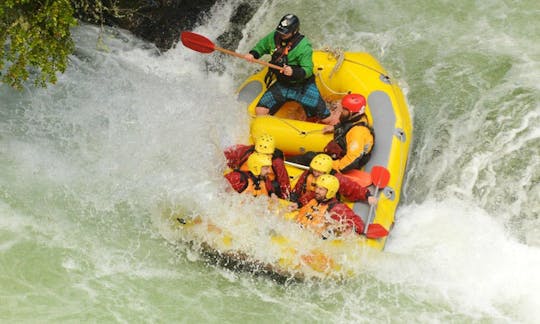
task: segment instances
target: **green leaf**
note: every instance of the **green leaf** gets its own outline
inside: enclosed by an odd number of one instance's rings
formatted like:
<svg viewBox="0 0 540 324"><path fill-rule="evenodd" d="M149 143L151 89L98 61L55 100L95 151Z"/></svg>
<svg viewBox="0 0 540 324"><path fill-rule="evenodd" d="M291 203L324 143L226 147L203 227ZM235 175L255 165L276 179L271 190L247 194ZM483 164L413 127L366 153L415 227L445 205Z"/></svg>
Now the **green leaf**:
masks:
<svg viewBox="0 0 540 324"><path fill-rule="evenodd" d="M69 55L74 51L74 44L71 38L70 27L74 26L77 22L73 15L73 9L69 0L41 1L31 0L5 0L0 5L0 74L2 82L19 89L25 81L31 78L36 85L44 86L48 83L55 83L57 79L56 73L65 71Z"/></svg>

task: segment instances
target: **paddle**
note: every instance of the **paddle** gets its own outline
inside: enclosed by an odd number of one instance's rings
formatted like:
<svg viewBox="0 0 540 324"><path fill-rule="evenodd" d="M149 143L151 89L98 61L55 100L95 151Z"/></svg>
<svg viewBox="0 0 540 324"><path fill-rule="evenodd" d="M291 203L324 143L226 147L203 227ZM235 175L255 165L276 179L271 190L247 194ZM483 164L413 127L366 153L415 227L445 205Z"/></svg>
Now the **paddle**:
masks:
<svg viewBox="0 0 540 324"><path fill-rule="evenodd" d="M376 188L374 196L377 197L379 188L384 188L388 183L390 178L390 174L388 170L384 167L380 166L373 166L371 171L371 175L372 181ZM379 224L369 224L371 223L374 210L374 205L371 205L368 216L368 220L365 227L364 234L369 237L368 233L370 233L372 227L375 226L375 232L371 232L376 236L375 234L381 234L380 228L384 229L386 234L375 238L377 238L386 236L389 232L385 229Z"/></svg>
<svg viewBox="0 0 540 324"><path fill-rule="evenodd" d="M290 166L295 167L299 169L305 170L309 170L309 166L307 166L300 164L288 161L284 161L285 164Z"/></svg>
<svg viewBox="0 0 540 324"><path fill-rule="evenodd" d="M366 237L372 239L376 239L381 238L387 236L389 232L381 225L376 223L372 223L374 224L369 225L367 232L365 233Z"/></svg>
<svg viewBox="0 0 540 324"><path fill-rule="evenodd" d="M213 43L207 38L199 34L187 31L183 31L181 34L181 40L184 46L196 51L203 53L211 53L215 50L234 56L241 58L244 58L244 55L227 49L222 48L217 46ZM269 63L268 62L256 59L253 59L253 62L281 71L283 70L283 67Z"/></svg>

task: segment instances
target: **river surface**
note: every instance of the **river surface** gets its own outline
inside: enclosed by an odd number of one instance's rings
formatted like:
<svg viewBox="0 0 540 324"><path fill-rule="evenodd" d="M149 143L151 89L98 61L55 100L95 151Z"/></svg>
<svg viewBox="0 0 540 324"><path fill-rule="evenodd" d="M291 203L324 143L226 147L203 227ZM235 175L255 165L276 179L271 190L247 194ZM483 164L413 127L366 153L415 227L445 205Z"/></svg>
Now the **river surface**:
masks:
<svg viewBox="0 0 540 324"><path fill-rule="evenodd" d="M219 216L227 208L229 213L244 215L258 211L256 205L234 205L225 191L223 149L247 137L245 106L235 98L235 89L259 67L231 56L197 53L180 45L160 56L154 47L121 30L101 31L87 24L72 29L77 48L66 71L56 85L40 90L29 86L20 93L0 84L0 323L116 322L125 323L313 323L539 323L540 319L540 2L532 0L520 1L487 0L483 1L265 1L245 29L236 51L244 53L276 25L280 17L291 11L300 16L302 30L317 48L329 47L368 52L375 56L404 89L414 123L414 138L401 205L384 253L374 256L359 276L345 282L311 282L282 285L270 279L231 271L206 263L195 250L167 239L154 214L164 204L173 204L188 212ZM194 31L214 40L223 33L238 1L222 1Z"/></svg>

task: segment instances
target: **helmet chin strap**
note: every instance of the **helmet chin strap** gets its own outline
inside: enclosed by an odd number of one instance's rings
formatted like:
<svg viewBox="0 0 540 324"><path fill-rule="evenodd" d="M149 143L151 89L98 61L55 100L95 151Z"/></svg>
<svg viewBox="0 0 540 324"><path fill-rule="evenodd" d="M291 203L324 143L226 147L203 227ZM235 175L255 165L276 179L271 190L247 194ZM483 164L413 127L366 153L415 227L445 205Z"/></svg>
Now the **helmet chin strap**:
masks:
<svg viewBox="0 0 540 324"><path fill-rule="evenodd" d="M280 34L280 39L283 41L288 41L292 39L294 37L295 33L291 33L289 37L285 38L284 36L286 35ZM285 34L288 35L290 34Z"/></svg>
<svg viewBox="0 0 540 324"><path fill-rule="evenodd" d="M340 117L340 122L342 123L347 121L351 118L352 114L349 109L343 108L342 113Z"/></svg>

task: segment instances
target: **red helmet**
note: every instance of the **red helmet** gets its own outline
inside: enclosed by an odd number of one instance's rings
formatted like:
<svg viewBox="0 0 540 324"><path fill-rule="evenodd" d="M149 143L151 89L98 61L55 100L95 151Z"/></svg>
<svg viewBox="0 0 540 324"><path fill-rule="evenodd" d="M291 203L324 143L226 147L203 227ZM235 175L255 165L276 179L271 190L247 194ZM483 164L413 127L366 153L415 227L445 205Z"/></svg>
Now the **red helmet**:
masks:
<svg viewBox="0 0 540 324"><path fill-rule="evenodd" d="M366 104L366 100L365 97L359 94L349 94L345 96L344 96L341 102L343 108L344 108L348 110L353 113L364 113Z"/></svg>

